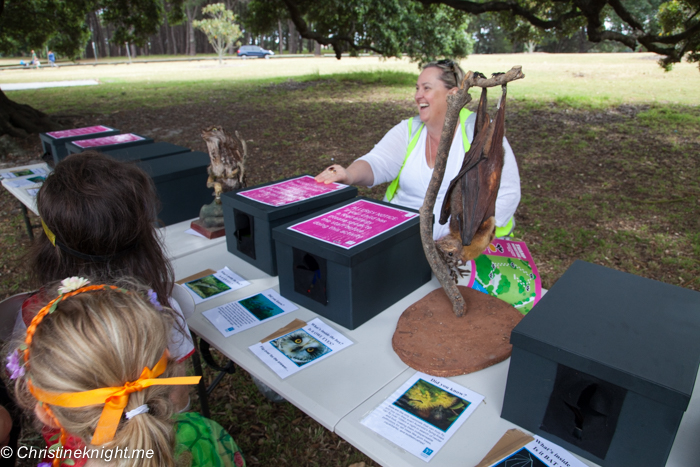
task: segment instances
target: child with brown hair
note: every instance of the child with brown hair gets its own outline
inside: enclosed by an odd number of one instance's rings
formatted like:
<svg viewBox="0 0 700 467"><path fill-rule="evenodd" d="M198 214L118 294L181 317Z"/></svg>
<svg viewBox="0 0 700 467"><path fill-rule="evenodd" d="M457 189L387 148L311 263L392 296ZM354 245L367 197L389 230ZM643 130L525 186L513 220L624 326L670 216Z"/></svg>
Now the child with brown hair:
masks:
<svg viewBox="0 0 700 467"><path fill-rule="evenodd" d="M156 229L158 203L155 188L149 176L134 164L118 161L96 151L87 151L67 157L58 163L37 193L37 206L45 234L36 238L29 255L31 276L36 287L72 276L88 276L97 280L108 281L126 277L133 277L152 288L153 302L179 310L178 304L170 299L174 281L172 268L165 254ZM185 320L181 317L178 323L183 332L173 332L169 349L173 358L181 362L193 353L194 349ZM28 324L36 312L35 303L43 301L40 296L36 295L24 303L22 310L24 324Z"/></svg>
<svg viewBox="0 0 700 467"><path fill-rule="evenodd" d="M55 298L45 302L28 327L25 338L19 344L7 369L17 378L15 390L21 405L34 412L44 424L61 430L61 436L49 440L49 444L61 443L47 452L54 465L99 465L106 460L118 466L228 465L240 467L246 464L235 442L218 424L195 413L175 414L170 397L173 385L197 384L199 377L176 377L180 372L168 352L169 336L177 318L170 308L159 310L149 299L145 288L131 284L124 286L94 284L80 278L63 280L55 295L54 288L44 294ZM86 447L74 451L66 442L70 437L80 438Z"/></svg>

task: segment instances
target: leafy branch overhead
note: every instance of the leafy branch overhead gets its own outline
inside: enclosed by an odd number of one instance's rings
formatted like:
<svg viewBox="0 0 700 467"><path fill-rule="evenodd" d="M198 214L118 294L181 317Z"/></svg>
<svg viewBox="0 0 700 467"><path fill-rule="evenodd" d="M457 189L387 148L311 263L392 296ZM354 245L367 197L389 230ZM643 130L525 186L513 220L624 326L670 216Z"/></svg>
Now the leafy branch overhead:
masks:
<svg viewBox="0 0 700 467"><path fill-rule="evenodd" d="M496 14L513 33L535 36L539 30L566 34L583 27L590 43L616 42L636 51L642 48L663 56L659 63L667 68L686 57L691 61L700 62L700 0L551 0L533 2L529 0L497 0L484 2L461 0L330 0L322 2L311 0L251 0L251 8L254 12L250 19L251 23L275 16L268 13L284 8L302 36L333 47L337 57L343 52L373 51L386 56L397 56L402 52L419 61L431 60L438 55L461 57L466 55L466 37L462 37L468 15Z"/></svg>
<svg viewBox="0 0 700 467"><path fill-rule="evenodd" d="M338 59L344 51L354 55L360 52L369 51L389 57L400 56L404 53L417 60L425 61L441 56L465 57L469 51L469 40L466 33L467 15L445 6L426 6L414 1L394 0L328 0L324 1L304 0L250 0L246 25L257 31L273 29L279 19L290 18L303 38L314 40L323 45L331 46Z"/></svg>

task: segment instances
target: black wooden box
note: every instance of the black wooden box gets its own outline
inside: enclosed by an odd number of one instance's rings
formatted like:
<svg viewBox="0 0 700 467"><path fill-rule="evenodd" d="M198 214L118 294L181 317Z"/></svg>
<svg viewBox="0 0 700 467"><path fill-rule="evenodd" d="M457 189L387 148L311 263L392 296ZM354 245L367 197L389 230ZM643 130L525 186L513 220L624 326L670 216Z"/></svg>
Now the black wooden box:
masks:
<svg viewBox="0 0 700 467"><path fill-rule="evenodd" d="M209 155L203 152L195 151L140 161L136 164L149 174L153 180L160 200L161 208L158 217L166 226L186 220L198 217L202 206L210 203L214 200L212 188L206 188L206 182L208 177L207 168L210 163Z"/></svg>
<svg viewBox="0 0 700 467"><path fill-rule="evenodd" d="M69 154L80 153L87 150L94 150L102 152L142 145L147 144L153 144L153 139L132 133L121 134L103 137L86 139L75 140L66 144L66 149Z"/></svg>
<svg viewBox="0 0 700 467"><path fill-rule="evenodd" d="M355 329L430 280L432 272L424 254L420 237L418 216L398 226L352 248L346 249L288 229L290 226L362 199L356 198L273 229L273 237L276 242L280 293L285 297L349 329ZM366 200L377 204L412 212L418 211L373 200Z"/></svg>
<svg viewBox="0 0 700 467"><path fill-rule="evenodd" d="M285 179L222 194L227 245L228 251L253 265L271 276L277 276L277 264L275 243L272 236L272 229L278 226L295 220L308 214L357 196L357 188L348 186L326 194L282 206L276 207L247 198L238 194L242 191L246 191L275 184L301 177L292 177Z"/></svg>
<svg viewBox="0 0 700 467"><path fill-rule="evenodd" d="M191 152L190 148L179 146L171 143L163 142L157 142L150 144L146 144L111 150L102 152L118 160L125 161L134 161L154 159L180 153Z"/></svg>
<svg viewBox="0 0 700 467"><path fill-rule="evenodd" d="M117 135L120 131L113 128L101 125L96 126L42 133L39 134L43 149L45 154L51 154L54 164L65 158L68 154L66 147L66 143L77 140Z"/></svg>
<svg viewBox="0 0 700 467"><path fill-rule="evenodd" d="M692 393L700 361L700 293L577 260L514 329L510 337L513 347L502 413L502 417L603 466L664 466Z"/></svg>

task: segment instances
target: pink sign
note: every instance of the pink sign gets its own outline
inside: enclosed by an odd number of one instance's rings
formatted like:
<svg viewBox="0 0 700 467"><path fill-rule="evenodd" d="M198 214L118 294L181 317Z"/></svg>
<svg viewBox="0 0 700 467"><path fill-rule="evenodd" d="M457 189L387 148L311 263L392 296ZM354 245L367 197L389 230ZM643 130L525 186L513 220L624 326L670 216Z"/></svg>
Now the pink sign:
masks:
<svg viewBox="0 0 700 467"><path fill-rule="evenodd" d="M289 229L331 244L347 249L354 247L402 224L418 216L418 214L364 200L360 200L290 227Z"/></svg>
<svg viewBox="0 0 700 467"><path fill-rule="evenodd" d="M313 177L307 175L299 178L293 179L263 187L253 189L238 193L239 195L265 204L277 207L316 197L345 187L345 185L335 183L327 184L316 182Z"/></svg>
<svg viewBox="0 0 700 467"><path fill-rule="evenodd" d="M74 129L64 130L45 133L53 138L57 139L75 136L80 136L93 134L111 131L114 129L103 126L93 126L87 127Z"/></svg>
<svg viewBox="0 0 700 467"><path fill-rule="evenodd" d="M73 141L73 144L81 148L86 148L103 146L116 144L137 141L143 140L146 138L130 133L99 138Z"/></svg>

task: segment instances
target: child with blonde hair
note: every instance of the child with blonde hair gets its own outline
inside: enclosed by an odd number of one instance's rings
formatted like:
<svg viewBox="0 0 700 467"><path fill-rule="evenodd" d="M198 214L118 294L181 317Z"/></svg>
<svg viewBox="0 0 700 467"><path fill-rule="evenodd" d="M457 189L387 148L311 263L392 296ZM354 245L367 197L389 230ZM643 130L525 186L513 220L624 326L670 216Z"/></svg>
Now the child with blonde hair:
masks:
<svg viewBox="0 0 700 467"><path fill-rule="evenodd" d="M144 288L131 283L125 286L90 284L86 279L72 278L63 280L56 293L47 287L45 295L56 297L46 302L27 328L26 335L12 354L7 369L16 380L16 393L21 406L33 411L45 426L60 429L60 435L47 440L50 445L61 443L48 451L47 458L56 467L61 465L92 466L107 462L116 466L128 466L223 465L241 467L245 462L235 442L218 424L195 413L174 413L170 393L176 386L197 384L200 377L179 377L178 363L169 356L168 345L171 330L177 317L169 308L157 309ZM74 451L68 441L76 437L84 444Z"/></svg>

